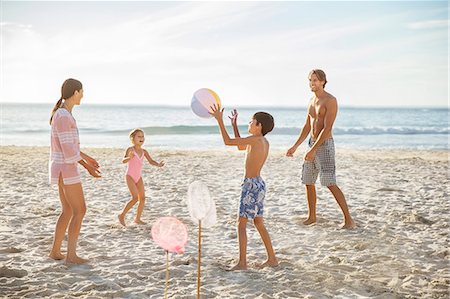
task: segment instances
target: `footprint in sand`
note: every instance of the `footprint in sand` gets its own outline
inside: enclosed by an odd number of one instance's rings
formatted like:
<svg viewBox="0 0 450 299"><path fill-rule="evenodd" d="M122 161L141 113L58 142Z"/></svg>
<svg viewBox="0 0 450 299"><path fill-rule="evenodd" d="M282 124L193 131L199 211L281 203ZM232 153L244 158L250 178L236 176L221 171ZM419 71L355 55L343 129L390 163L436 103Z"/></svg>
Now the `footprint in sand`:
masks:
<svg viewBox="0 0 450 299"><path fill-rule="evenodd" d="M14 277L21 278L29 274L28 273L26 270L14 269L6 268L8 267L4 266L0 268L0 277Z"/></svg>
<svg viewBox="0 0 450 299"><path fill-rule="evenodd" d="M404 192L404 190L397 189L385 187L383 188L378 189L375 191L382 191L393 192L397 191L395 192Z"/></svg>
<svg viewBox="0 0 450 299"><path fill-rule="evenodd" d="M8 247L8 248L0 250L0 253L19 253L24 251L26 249L22 249L13 247Z"/></svg>

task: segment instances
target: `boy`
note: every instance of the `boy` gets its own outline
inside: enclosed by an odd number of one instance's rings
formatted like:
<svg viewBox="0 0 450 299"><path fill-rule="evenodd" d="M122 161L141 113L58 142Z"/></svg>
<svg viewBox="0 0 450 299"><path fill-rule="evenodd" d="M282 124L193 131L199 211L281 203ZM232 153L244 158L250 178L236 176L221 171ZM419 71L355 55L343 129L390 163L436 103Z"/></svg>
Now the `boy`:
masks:
<svg viewBox="0 0 450 299"><path fill-rule="evenodd" d="M278 262L273 249L270 238L263 221L263 213L265 192L266 190L265 183L260 176L260 172L267 158L269 150L269 143L264 136L272 130L274 126L273 118L270 114L263 112L259 112L255 113L248 127L248 131L251 135L245 138L240 137L237 124L237 113L235 109L230 117L236 138L230 138L225 128L223 120L223 110L214 105L210 114L217 120L225 145L237 146L239 150L246 150L245 171L240 201L238 227L239 251L239 262L229 270L247 270L247 261L246 256L247 242L246 227L248 219L253 219L254 224L261 236L267 252L267 260L260 267L262 268L267 266L274 267L278 266Z"/></svg>

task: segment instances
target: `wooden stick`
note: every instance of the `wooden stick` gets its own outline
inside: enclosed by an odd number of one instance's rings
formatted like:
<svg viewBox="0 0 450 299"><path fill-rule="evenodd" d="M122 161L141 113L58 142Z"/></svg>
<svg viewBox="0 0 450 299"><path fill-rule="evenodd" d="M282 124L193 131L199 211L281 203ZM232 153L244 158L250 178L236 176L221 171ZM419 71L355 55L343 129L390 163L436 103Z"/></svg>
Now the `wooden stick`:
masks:
<svg viewBox="0 0 450 299"><path fill-rule="evenodd" d="M198 266L197 285L197 298L200 299L200 291L201 281L200 277L201 267L201 220L199 220L199 224L198 241Z"/></svg>
<svg viewBox="0 0 450 299"><path fill-rule="evenodd" d="M169 275L169 253L167 249L166 252L166 279L165 294L165 298L167 299L168 291Z"/></svg>

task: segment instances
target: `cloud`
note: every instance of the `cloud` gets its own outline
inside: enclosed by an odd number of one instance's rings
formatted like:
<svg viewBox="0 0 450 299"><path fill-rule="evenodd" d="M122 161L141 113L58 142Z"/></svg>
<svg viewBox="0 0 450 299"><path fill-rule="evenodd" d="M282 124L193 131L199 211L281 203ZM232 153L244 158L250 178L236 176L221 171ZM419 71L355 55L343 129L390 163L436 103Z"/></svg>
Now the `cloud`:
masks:
<svg viewBox="0 0 450 299"><path fill-rule="evenodd" d="M370 86L383 85L384 78L395 79L421 75L421 71L427 71L444 64L439 46L443 41L442 30L421 31L414 35L402 33L395 24L410 17L398 11L378 17L366 18L349 14L347 19L331 18L323 22L297 21L312 13L296 6L297 12L289 15L297 19L287 19L289 7L285 4L204 2L177 3L152 5L147 2L142 5L134 1L135 11L115 11L120 18L96 14L93 7L90 11L90 17L84 17L82 25L75 17L90 4L79 2L68 12L67 21L50 29L40 25L43 15L29 20L29 24L9 20L1 24L4 31L3 48L5 94L14 99L35 97L33 90L41 90L43 85L57 87L66 76L79 77L86 85L86 93L98 102L115 102L128 101L161 104L170 99L171 103L183 104L186 97L196 88L207 86L219 89L220 93L235 103L250 104L256 99L262 104L291 105L297 101L298 94L308 95L306 75L310 68L323 68L343 86L340 91L351 94L366 93L365 80L358 80L358 86L348 83L356 77L370 77ZM55 92L50 96L50 88L37 95L46 98L56 98ZM365 100L378 104L380 99L366 95ZM24 81L28 86L27 91L22 88Z"/></svg>
<svg viewBox="0 0 450 299"><path fill-rule="evenodd" d="M417 22L409 23L407 26L408 28L413 29L419 30L426 29L433 29L448 28L449 24L448 20L428 20L430 21Z"/></svg>
<svg viewBox="0 0 450 299"><path fill-rule="evenodd" d="M18 32L28 32L31 30L32 26L33 25L27 24L23 24L11 22L0 22L0 30L1 30L3 34Z"/></svg>

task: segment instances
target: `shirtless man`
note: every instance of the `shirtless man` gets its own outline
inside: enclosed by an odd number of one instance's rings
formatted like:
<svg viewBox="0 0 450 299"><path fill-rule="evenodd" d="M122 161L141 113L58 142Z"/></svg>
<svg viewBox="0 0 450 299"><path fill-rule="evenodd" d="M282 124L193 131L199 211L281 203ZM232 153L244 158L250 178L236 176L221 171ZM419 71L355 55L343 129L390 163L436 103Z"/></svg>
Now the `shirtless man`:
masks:
<svg viewBox="0 0 450 299"><path fill-rule="evenodd" d="M274 267L278 266L278 262L274 252L270 238L263 221L264 197L265 197L266 187L264 180L260 177L260 172L267 158L269 150L269 143L264 136L272 130L274 126L273 118L270 114L263 112L256 112L249 123L248 130L250 136L243 138L240 137L237 124L237 113L235 109L230 117L235 135L235 138L230 138L225 128L223 120L223 110L216 106L214 106L211 113L217 120L225 145L236 146L240 150L246 150L245 169L244 179L242 185L242 189L239 210L238 228L239 250L239 262L229 270L247 270L247 240L246 227L248 219L253 219L254 224L260 235L267 251L267 260L259 266L262 268L267 266Z"/></svg>
<svg viewBox="0 0 450 299"><path fill-rule="evenodd" d="M325 73L321 70L315 69L309 73L309 79L311 91L315 93L308 106L308 112L305 123L297 140L293 146L287 151L286 156L291 157L304 140L310 135L309 143L309 148L304 157L304 161L302 173L302 183L306 185L306 193L309 213L307 219L302 223L309 225L316 222L316 196L315 183L320 172L320 181L323 186L327 186L335 198L343 213L344 217L344 225L341 227L349 230L357 226L351 217L348 208L344 195L340 189L336 184L335 161L335 151L334 142L332 136L332 129L337 113L337 99L323 89L327 82Z"/></svg>

